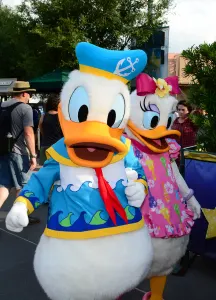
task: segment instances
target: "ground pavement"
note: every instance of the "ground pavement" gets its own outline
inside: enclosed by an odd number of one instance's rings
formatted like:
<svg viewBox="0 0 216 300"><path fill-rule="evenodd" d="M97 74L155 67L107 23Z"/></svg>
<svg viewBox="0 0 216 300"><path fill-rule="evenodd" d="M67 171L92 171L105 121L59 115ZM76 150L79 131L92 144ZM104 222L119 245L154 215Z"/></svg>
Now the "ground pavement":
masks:
<svg viewBox="0 0 216 300"><path fill-rule="evenodd" d="M32 263L35 249L45 225L45 223L47 212L47 207L45 206L37 210L32 216L40 217L41 223L36 225L32 225L27 228L20 234L14 234L6 230L4 222L5 213L0 210L0 300L48 300L48 299L38 284L33 271ZM199 257L198 257L186 276L182 277L169 276L167 286L165 292L165 300L216 300L216 263L206 261ZM145 281L136 289L122 298L124 300L141 300L145 292L149 290L148 281ZM2 209L7 210L11 206L15 196L12 194Z"/></svg>

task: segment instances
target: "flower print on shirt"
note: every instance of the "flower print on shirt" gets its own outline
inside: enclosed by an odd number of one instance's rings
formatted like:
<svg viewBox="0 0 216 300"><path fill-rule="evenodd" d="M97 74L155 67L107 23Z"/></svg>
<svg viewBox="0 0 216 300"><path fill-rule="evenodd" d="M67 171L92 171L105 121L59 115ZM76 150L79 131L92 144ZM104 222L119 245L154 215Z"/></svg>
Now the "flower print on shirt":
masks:
<svg viewBox="0 0 216 300"><path fill-rule="evenodd" d="M141 164L144 166L148 165L146 163L146 162L151 159L149 157L146 153L142 153L143 156L140 160Z"/></svg>
<svg viewBox="0 0 216 300"><path fill-rule="evenodd" d="M181 213L181 222L183 223L188 217L187 213L185 213L187 212L183 210Z"/></svg>
<svg viewBox="0 0 216 300"><path fill-rule="evenodd" d="M167 175L168 177L167 163L166 159L164 158L166 157L162 157L161 156L160 161L163 166L163 168L164 168Z"/></svg>
<svg viewBox="0 0 216 300"><path fill-rule="evenodd" d="M164 204L162 200L161 199L157 199L157 204L159 208L164 208Z"/></svg>
<svg viewBox="0 0 216 300"><path fill-rule="evenodd" d="M175 179L172 169L171 164L168 164L167 167L167 171L168 175L173 183L174 181L175 183Z"/></svg>
<svg viewBox="0 0 216 300"><path fill-rule="evenodd" d="M170 214L168 208L166 208L162 200L161 199L157 199L157 210L155 211L158 215L159 214L163 215L164 219L166 219L169 225L170 223Z"/></svg>
<svg viewBox="0 0 216 300"><path fill-rule="evenodd" d="M134 151L135 155L138 159L142 159L143 158L143 154L139 149L135 148Z"/></svg>
<svg viewBox="0 0 216 300"><path fill-rule="evenodd" d="M146 159L145 163L152 175L153 180L157 181L156 180L155 170L154 161L153 160L148 158L149 159Z"/></svg>
<svg viewBox="0 0 216 300"><path fill-rule="evenodd" d="M160 232L160 227L156 227L155 229L154 227L154 232L156 236L158 236Z"/></svg>
<svg viewBox="0 0 216 300"><path fill-rule="evenodd" d="M170 219L170 213L168 208L164 207L165 208L160 209L160 213L162 214L164 218L168 223L169 224L171 224Z"/></svg>
<svg viewBox="0 0 216 300"><path fill-rule="evenodd" d="M173 176L172 175L171 168L170 167L170 163L167 167L167 172L169 177Z"/></svg>
<svg viewBox="0 0 216 300"><path fill-rule="evenodd" d="M160 232L160 227L156 226L156 228L155 225L153 228L153 232L155 236L158 236Z"/></svg>
<svg viewBox="0 0 216 300"><path fill-rule="evenodd" d="M174 190L173 186L170 182L166 182L164 186L165 189L168 194L173 194L173 190Z"/></svg>
<svg viewBox="0 0 216 300"><path fill-rule="evenodd" d="M173 226L172 226L168 224L169 225L165 225L165 227L168 233L173 234L174 234L174 230Z"/></svg>
<svg viewBox="0 0 216 300"><path fill-rule="evenodd" d="M151 180L148 180L148 184L149 188L153 188L155 185L155 181L153 179L149 179Z"/></svg>
<svg viewBox="0 0 216 300"><path fill-rule="evenodd" d="M173 143L169 143L170 149L172 151L177 151L178 150L175 144Z"/></svg>
<svg viewBox="0 0 216 300"><path fill-rule="evenodd" d="M165 208L164 207L164 204L162 200L161 199L157 199L156 204L157 202L157 206L151 208L151 211L156 213L157 214L161 214L161 209Z"/></svg>
<svg viewBox="0 0 216 300"><path fill-rule="evenodd" d="M144 145L140 145L138 142L134 142L134 146L143 153L142 159L139 160L142 165L147 177L149 190L147 197L142 206L141 210L145 220L146 226L148 226L149 232L152 237L162 238L177 237L190 233L191 228L189 221L193 222L193 221L184 203L182 195L179 190L172 168L172 164L171 160L172 156L178 153L180 148L177 144L170 147L170 151L165 153L157 154L148 150ZM183 214L183 222L181 222L181 212L183 209L186 213L185 217Z"/></svg>
<svg viewBox="0 0 216 300"><path fill-rule="evenodd" d="M150 208L152 212L155 212L156 214L160 214L160 209L157 207L154 207Z"/></svg>
<svg viewBox="0 0 216 300"><path fill-rule="evenodd" d="M179 187L177 187L177 189L175 191L176 199L177 201L181 201L182 203L182 198L180 194Z"/></svg>
<svg viewBox="0 0 216 300"><path fill-rule="evenodd" d="M149 200L148 198L149 206L151 209L157 207L157 203L155 197L152 195L151 190L149 187L148 194L149 198L148 196Z"/></svg>
<svg viewBox="0 0 216 300"><path fill-rule="evenodd" d="M175 140L167 138L166 140L170 148L169 151L170 158L173 160L175 160L179 157L180 153L181 146L180 148L180 146Z"/></svg>

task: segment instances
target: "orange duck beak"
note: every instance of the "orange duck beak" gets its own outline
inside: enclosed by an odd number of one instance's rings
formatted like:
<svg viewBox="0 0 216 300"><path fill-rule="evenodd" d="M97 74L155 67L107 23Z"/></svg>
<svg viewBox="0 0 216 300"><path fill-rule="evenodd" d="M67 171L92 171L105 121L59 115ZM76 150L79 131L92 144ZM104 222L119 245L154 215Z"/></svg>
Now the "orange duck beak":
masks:
<svg viewBox="0 0 216 300"><path fill-rule="evenodd" d="M62 129L68 154L72 162L79 166L85 167L96 168L101 168L107 166L111 161L115 153L123 153L127 151L126 145L120 140L123 130L111 128L106 124L100 122L94 121L87 121L79 123L69 120L65 120L62 111L60 103L58 111L60 124Z"/></svg>
<svg viewBox="0 0 216 300"><path fill-rule="evenodd" d="M141 143L145 145L151 150L156 153L163 153L168 151L169 150L169 146L167 143L165 138L179 136L177 137L182 136L180 132L176 130L169 130L164 126L159 126L154 129L150 130L142 130L136 127L130 119L127 126L133 134L135 136L139 139Z"/></svg>

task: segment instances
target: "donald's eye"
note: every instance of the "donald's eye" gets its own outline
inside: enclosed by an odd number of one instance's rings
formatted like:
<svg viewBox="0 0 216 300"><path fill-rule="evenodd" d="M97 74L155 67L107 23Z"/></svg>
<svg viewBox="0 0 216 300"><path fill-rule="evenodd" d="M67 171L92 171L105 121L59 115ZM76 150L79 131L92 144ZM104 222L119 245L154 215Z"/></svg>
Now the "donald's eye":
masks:
<svg viewBox="0 0 216 300"><path fill-rule="evenodd" d="M112 108L109 113L108 116L107 121L107 125L110 127L114 128L118 128L121 124L125 114L125 101L123 95L119 94L118 94Z"/></svg>
<svg viewBox="0 0 216 300"><path fill-rule="evenodd" d="M82 122L86 121L88 116L89 110L89 97L84 87L80 87L76 88L71 96L69 103L69 107L68 107L70 119L75 122Z"/></svg>
<svg viewBox="0 0 216 300"><path fill-rule="evenodd" d="M143 118L143 124L146 129L154 129L158 124L160 120L160 116L159 113L151 111L146 111L145 113L144 111Z"/></svg>

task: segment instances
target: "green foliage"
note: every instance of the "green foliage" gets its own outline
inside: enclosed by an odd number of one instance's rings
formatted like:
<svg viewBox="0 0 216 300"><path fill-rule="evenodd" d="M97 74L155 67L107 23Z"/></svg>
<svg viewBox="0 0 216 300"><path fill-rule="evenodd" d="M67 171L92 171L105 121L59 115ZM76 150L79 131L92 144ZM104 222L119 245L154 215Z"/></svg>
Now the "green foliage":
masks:
<svg viewBox="0 0 216 300"><path fill-rule="evenodd" d="M22 77L23 71L21 65L23 52L25 52L24 47L25 49L25 43L24 38L22 32L22 21L20 17L13 11L6 7L0 7L0 39L1 43L0 50L0 59L1 63L0 74L1 77L9 77L9 76L13 77L17 75L18 71Z"/></svg>
<svg viewBox="0 0 216 300"><path fill-rule="evenodd" d="M16 12L18 11L12 9L5 6L1 6L0 9L0 59L1 63L0 72L0 78L10 77L14 77L20 79L20 80L29 79L35 76L37 76L49 71L52 70L53 64L49 59L50 51L49 54L44 46L44 41L37 35L29 31L29 29L22 16ZM54 59L54 55L52 58Z"/></svg>
<svg viewBox="0 0 216 300"><path fill-rule="evenodd" d="M192 116L193 120L198 126L200 128L198 134L198 143L202 146L205 151L212 152L216 152L216 41L212 44L203 44L197 47L193 47L187 50L183 51L182 55L188 60L187 64L185 68L185 76L191 76L193 83L189 91L189 102L197 108L205 111L207 115L201 114L197 114Z"/></svg>
<svg viewBox="0 0 216 300"><path fill-rule="evenodd" d="M143 43L151 34L154 29L166 24L166 14L172 5L173 0L152 0L151 15L148 14L148 6L151 1L145 0L113 0L109 1L101 0L26 0L14 11L5 7L0 8L3 19L0 20L0 37L4 37L9 30L9 35L4 42L5 46L0 49L1 54L5 56L9 50L8 62L8 72L6 72L4 67L0 74L4 73L4 76L26 77L28 80L32 77L41 75L57 68L68 68L72 69L77 67L77 63L74 51L76 44L81 41L87 41L102 47L113 49L123 49L131 46L134 38L136 39L138 44ZM4 18L8 22L2 22ZM13 44L11 48L11 40L13 40Z"/></svg>

